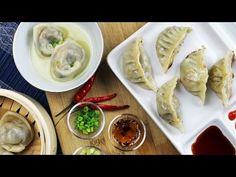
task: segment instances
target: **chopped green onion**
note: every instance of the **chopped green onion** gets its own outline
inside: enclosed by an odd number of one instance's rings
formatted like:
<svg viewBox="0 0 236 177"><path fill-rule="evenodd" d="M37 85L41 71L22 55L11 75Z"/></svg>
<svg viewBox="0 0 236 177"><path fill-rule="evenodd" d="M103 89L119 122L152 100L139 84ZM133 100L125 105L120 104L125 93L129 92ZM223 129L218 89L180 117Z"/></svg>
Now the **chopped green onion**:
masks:
<svg viewBox="0 0 236 177"><path fill-rule="evenodd" d="M98 110L94 110L92 109L88 106L84 106L81 110L77 111L76 115L75 126L76 129L82 132L82 133L87 135L87 134L95 132L98 128L100 123L100 112Z"/></svg>
<svg viewBox="0 0 236 177"><path fill-rule="evenodd" d="M54 49L57 45L62 44L63 41L62 40L54 39L50 41L50 43L53 47Z"/></svg>
<svg viewBox="0 0 236 177"><path fill-rule="evenodd" d="M80 155L101 155L102 153L100 150L93 147L87 147L83 149L82 149L80 153Z"/></svg>

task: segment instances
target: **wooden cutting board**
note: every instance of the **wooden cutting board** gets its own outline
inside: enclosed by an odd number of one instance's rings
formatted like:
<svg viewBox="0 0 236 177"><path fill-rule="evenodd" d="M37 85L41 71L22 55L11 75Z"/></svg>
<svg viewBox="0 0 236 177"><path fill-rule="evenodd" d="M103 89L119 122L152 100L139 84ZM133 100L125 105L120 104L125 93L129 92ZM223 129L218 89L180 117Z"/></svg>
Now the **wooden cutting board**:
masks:
<svg viewBox="0 0 236 177"><path fill-rule="evenodd" d="M132 106L128 109L119 111L105 112L106 119L106 123L105 128L103 132L100 136L93 140L83 140L79 139L70 132L67 126L65 117L61 119L54 116L68 105L71 101L74 94L78 89L62 93L47 93L47 97L52 114L58 137L61 147L63 154L72 154L76 149L82 145L95 145L99 147L107 154L179 154L178 152L166 137L146 113L133 97L121 83L116 77L110 69L106 62L106 58L109 52L115 47L146 23L98 23L102 31L104 39L104 52L103 59L98 69L96 81L88 95L85 97L104 95L115 92L119 95L116 98L106 103L113 104L128 104ZM109 140L108 135L108 126L112 118L122 113L131 113L136 115L143 120L146 126L147 130L147 135L146 139L144 143L140 148L135 151L127 152L123 152L113 147Z"/></svg>

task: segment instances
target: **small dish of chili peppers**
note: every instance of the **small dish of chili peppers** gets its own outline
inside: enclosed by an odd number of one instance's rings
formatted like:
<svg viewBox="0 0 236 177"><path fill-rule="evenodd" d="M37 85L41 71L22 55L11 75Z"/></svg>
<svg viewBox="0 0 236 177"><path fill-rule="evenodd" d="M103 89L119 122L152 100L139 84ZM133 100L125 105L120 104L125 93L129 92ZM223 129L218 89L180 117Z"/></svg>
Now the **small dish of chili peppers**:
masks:
<svg viewBox="0 0 236 177"><path fill-rule="evenodd" d="M72 108L69 112L67 118L67 124L69 129L73 134L82 139L92 139L96 137L103 131L105 124L105 116L101 108L95 104L91 102L80 102L73 106Z"/></svg>

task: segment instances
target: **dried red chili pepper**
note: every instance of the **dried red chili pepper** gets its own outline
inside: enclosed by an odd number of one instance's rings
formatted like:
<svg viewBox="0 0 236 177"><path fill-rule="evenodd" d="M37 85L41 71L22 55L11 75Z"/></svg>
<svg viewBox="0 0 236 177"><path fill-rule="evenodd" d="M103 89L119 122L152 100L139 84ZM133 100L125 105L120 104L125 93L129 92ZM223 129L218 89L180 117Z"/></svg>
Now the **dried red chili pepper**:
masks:
<svg viewBox="0 0 236 177"><path fill-rule="evenodd" d="M110 95L103 96L97 97L84 98L90 90L96 78L95 73L84 85L75 95L73 100L71 104L69 105L59 113L55 116L57 117L58 116L67 110L71 107L76 103L81 102L91 102L96 103L104 101L110 100L118 95L115 93L114 93ZM131 106L127 105L111 105L101 104L97 104L102 110L111 111L119 110L128 108ZM62 116L63 117L64 117L68 111ZM83 106L82 104L81 106Z"/></svg>
<svg viewBox="0 0 236 177"><path fill-rule="evenodd" d="M80 101L87 102L91 102L96 103L104 101L110 100L117 96L117 94L116 93L112 93L114 94L104 96L94 97L86 98Z"/></svg>
<svg viewBox="0 0 236 177"><path fill-rule="evenodd" d="M96 77L95 73L82 87L74 96L74 98L72 102L65 108L62 111L55 115L55 117L59 116L60 115L71 107L76 103L80 102L87 94L90 90L92 86L94 83Z"/></svg>
<svg viewBox="0 0 236 177"><path fill-rule="evenodd" d="M84 85L75 95L74 98L74 102L77 103L81 101L87 94L90 90L95 80L96 76L95 73Z"/></svg>
<svg viewBox="0 0 236 177"><path fill-rule="evenodd" d="M95 104L98 106L103 110L109 111L125 109L131 107L128 105L114 105L100 104Z"/></svg>

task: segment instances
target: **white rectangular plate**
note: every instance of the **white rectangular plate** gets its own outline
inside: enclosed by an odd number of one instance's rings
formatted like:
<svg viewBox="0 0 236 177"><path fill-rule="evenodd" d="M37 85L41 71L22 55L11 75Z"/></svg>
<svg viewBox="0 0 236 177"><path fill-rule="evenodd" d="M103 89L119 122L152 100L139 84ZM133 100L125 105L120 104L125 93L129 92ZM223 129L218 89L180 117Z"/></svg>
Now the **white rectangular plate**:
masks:
<svg viewBox="0 0 236 177"><path fill-rule="evenodd" d="M154 74L154 78L158 87L175 76L179 77L179 67L181 62L188 54L204 45L206 47L205 56L205 60L209 68L217 61L225 56L225 55L228 50L232 50L236 51L236 40L230 40L232 39L236 39L236 25L233 23L148 23L111 51L107 58L108 64L114 73L144 109L147 113L165 134L181 154L192 154L191 150L191 146L200 132L211 125L216 125L221 129L223 133L236 148L236 131L234 127L234 122L228 120L227 115L229 111L236 108L236 81L233 81L233 95L230 100L229 106L228 108L224 108L221 101L211 89L207 89L205 105L201 105L200 99L187 92L181 84L176 88L175 92L180 101L185 132L183 133L172 127L162 120L157 113L156 106L156 96L154 92L142 88L126 79L121 66L121 58L124 51L130 43L139 37L143 37L144 41L144 47L147 52L150 59ZM157 58L155 46L158 34L159 35L166 27L175 25L178 26L185 26L192 27L192 32L188 34L179 52L176 57L172 66L166 74L163 73L158 58ZM234 63L233 68L235 74L236 68Z"/></svg>

